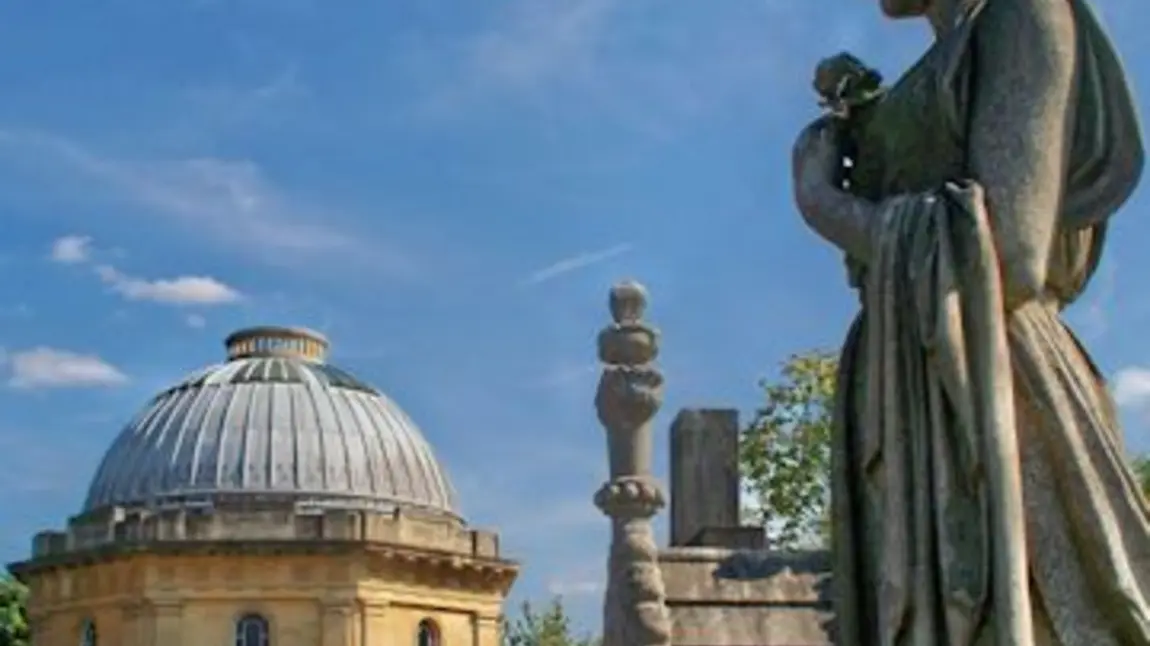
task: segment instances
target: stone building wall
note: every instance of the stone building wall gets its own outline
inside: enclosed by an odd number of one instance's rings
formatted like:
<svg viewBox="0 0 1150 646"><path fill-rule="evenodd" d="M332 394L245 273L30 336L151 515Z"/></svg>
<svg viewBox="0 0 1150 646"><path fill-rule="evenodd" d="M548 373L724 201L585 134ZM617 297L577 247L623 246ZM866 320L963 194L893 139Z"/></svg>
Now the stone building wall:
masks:
<svg viewBox="0 0 1150 646"><path fill-rule="evenodd" d="M29 612L36 646L76 646L88 622L94 625L100 646L212 646L236 644L236 623L250 613L267 619L271 646L383 646L407 634L414 644L423 621L439 632L440 643L473 646L498 646L499 619L503 601L518 568L500 557L496 534L468 529L457 523L400 512L381 514L334 512L299 515L274 509L226 509L200 514L116 510L73 519L66 531L40 533L32 560L12 566L16 574L30 586Z"/></svg>
<svg viewBox="0 0 1150 646"><path fill-rule="evenodd" d="M432 621L445 644L497 646L499 603L488 595L462 590L431 589L410 582L377 584L370 580L336 580L347 571L337 561L318 558L255 560L241 556L197 558L134 556L118 562L95 564L64 573L59 577L77 582L101 579L110 585L101 589L84 587L66 598L47 600L39 597L33 616L36 646L77 646L86 621L95 624L99 644L122 646L212 646L236 644L235 629L238 619L254 613L268 620L270 643L275 646L381 646L394 643L403 635L411 636L402 643L415 643L421 621ZM117 574L137 569L167 571L171 580L157 579L164 589L115 585Z"/></svg>

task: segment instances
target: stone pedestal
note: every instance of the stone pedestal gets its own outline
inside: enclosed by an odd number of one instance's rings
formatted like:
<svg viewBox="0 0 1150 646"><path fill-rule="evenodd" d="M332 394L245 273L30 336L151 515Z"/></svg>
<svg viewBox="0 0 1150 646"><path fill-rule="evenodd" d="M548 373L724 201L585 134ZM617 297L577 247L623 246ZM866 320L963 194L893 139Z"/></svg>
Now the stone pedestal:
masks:
<svg viewBox="0 0 1150 646"><path fill-rule="evenodd" d="M672 629L672 643L676 646L832 646L830 631L833 618L829 603L830 559L826 552L780 554L759 550L736 550L706 547L674 547L660 553L660 563Z"/></svg>

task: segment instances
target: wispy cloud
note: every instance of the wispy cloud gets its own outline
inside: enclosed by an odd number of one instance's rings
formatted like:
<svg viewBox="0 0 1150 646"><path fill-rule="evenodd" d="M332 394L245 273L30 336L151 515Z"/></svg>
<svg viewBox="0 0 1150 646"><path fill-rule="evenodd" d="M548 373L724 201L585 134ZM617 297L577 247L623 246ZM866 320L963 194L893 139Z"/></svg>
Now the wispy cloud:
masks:
<svg viewBox="0 0 1150 646"><path fill-rule="evenodd" d="M0 319L27 319L32 317L35 313L32 307L25 303L19 303L12 305L0 305Z"/></svg>
<svg viewBox="0 0 1150 646"><path fill-rule="evenodd" d="M226 11L233 10L238 6L249 10L254 9L271 13L279 13L300 14L313 11L317 8L316 0L189 0L192 6L202 10L222 10Z"/></svg>
<svg viewBox="0 0 1150 646"><path fill-rule="evenodd" d="M411 278L414 270L411 259L397 249L372 237L346 231L329 224L335 214L288 195L268 180L260 166L250 161L205 157L178 159L130 160L101 155L70 139L34 131L0 129L0 155L35 155L62 171L95 181L114 196L140 207L140 215L158 216L190 233L275 265L286 266L339 258L335 266L369 266L394 278ZM61 174L60 182L68 181L67 174Z"/></svg>
<svg viewBox="0 0 1150 646"><path fill-rule="evenodd" d="M108 265L102 265L95 268L98 276L115 291L128 300L139 301L149 301L173 305L195 305L199 306L235 303L243 298L239 291L210 276L183 276L171 279L163 279L149 280L127 275Z"/></svg>
<svg viewBox="0 0 1150 646"><path fill-rule="evenodd" d="M190 314L185 317L185 324L189 327L195 329L203 329L206 325L206 320L204 316L197 314Z"/></svg>
<svg viewBox="0 0 1150 646"><path fill-rule="evenodd" d="M64 264L76 264L86 262L90 257L92 241L90 237L77 235L69 235L57 239L52 244L49 257L53 262Z"/></svg>
<svg viewBox="0 0 1150 646"><path fill-rule="evenodd" d="M471 106L495 98L525 98L539 100L557 88L570 85L577 78L588 84L593 82L601 41L618 0L513 0L498 6L488 25L466 35L460 40L437 41L434 37L415 41L416 50L398 58L416 62L415 75L429 84L428 91L417 104L424 115L439 117L464 115Z"/></svg>
<svg viewBox="0 0 1150 646"><path fill-rule="evenodd" d="M825 12L815 3L756 2L731 5L721 12L707 11L687 2L673 6L649 0L508 0L475 32L440 43L433 38L413 39L418 51L400 58L412 61L413 73L427 80L426 96L416 105L421 114L433 117L471 117L485 104L525 107L553 116L567 114L581 121L600 116L660 139L673 136L698 116L747 105L770 104L773 119L783 103L813 111L808 80L818 59L840 49L855 49L869 34L856 11ZM810 39L813 30L826 37ZM778 91L791 84L794 91Z"/></svg>
<svg viewBox="0 0 1150 646"><path fill-rule="evenodd" d="M631 251L633 247L629 242L597 251L586 252L565 258L532 272L522 283L526 286L537 285L575 271L603 262Z"/></svg>
<svg viewBox="0 0 1150 646"><path fill-rule="evenodd" d="M296 101L310 95L310 90L300 76L298 65L288 65L261 82L253 84L220 83L195 86L187 90L187 98L201 122L195 125L211 128L216 134L233 126L258 127L266 124L279 122L281 116Z"/></svg>
<svg viewBox="0 0 1150 646"><path fill-rule="evenodd" d="M469 77L477 83L512 89L533 89L543 84L574 75L592 73L608 20L618 4L613 0L537 0L530 2L514 2L496 28L479 33L466 50Z"/></svg>
<svg viewBox="0 0 1150 646"><path fill-rule="evenodd" d="M10 376L8 382L13 388L28 389L84 387L104 387L121 385L127 383L128 377L116 367L95 354L82 354L44 346L16 352L8 358Z"/></svg>

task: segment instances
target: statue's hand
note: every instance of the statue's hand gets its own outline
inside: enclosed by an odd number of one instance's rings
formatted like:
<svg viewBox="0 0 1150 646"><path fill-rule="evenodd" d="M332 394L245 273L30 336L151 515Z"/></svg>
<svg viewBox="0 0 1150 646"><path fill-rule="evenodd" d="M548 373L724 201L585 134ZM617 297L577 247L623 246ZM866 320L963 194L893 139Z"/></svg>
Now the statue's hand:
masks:
<svg viewBox="0 0 1150 646"><path fill-rule="evenodd" d="M799 209L806 213L822 201L821 197L829 190L837 190L837 180L843 170L843 160L840 122L835 116L827 115L816 120L802 130L795 143L792 152L792 169L795 199Z"/></svg>

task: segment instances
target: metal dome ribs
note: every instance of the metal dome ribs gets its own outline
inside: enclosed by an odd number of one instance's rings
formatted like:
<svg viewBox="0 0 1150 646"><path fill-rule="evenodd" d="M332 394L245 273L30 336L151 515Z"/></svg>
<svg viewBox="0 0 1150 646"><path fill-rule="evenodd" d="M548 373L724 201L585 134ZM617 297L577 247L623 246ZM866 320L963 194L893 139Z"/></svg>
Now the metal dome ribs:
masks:
<svg viewBox="0 0 1150 646"><path fill-rule="evenodd" d="M254 328L255 332L273 331L273 343L262 344L257 333L236 333L248 347L275 351L236 352L229 343L230 361L198 371L155 397L119 435L105 455L87 494L85 512L109 506L200 507L227 501L281 500L305 507L382 510L404 505L458 518L455 492L428 443L412 420L385 395L346 372L321 361L315 348L285 336L293 328ZM299 356L285 351L284 346L301 348Z"/></svg>

